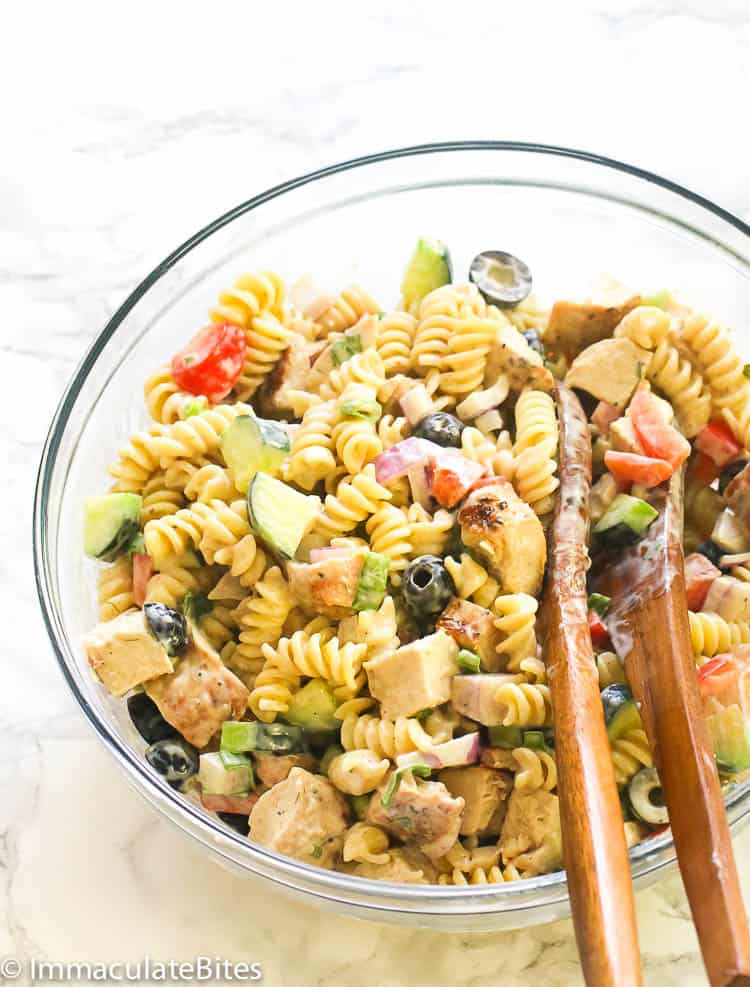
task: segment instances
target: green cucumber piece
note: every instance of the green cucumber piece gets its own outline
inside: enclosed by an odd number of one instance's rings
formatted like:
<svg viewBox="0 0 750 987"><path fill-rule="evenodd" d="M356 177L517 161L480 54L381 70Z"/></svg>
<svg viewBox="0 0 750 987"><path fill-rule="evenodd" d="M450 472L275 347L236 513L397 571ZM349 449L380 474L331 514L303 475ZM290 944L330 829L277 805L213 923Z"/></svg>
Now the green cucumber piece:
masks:
<svg viewBox="0 0 750 987"><path fill-rule="evenodd" d="M527 730L523 732L523 747L533 750L542 751L546 750L546 742L544 733L542 731L532 730Z"/></svg>
<svg viewBox="0 0 750 987"><path fill-rule="evenodd" d="M202 791L207 794L224 795L245 795L255 787L252 765L248 758L239 759L239 755L232 755L225 752L201 754L198 778L201 784Z"/></svg>
<svg viewBox="0 0 750 987"><path fill-rule="evenodd" d="M368 552L361 568L352 607L357 612L365 610L377 609L383 601L387 587L388 572L390 560L387 556L378 553Z"/></svg>
<svg viewBox="0 0 750 987"><path fill-rule="evenodd" d="M313 679L291 697L288 709L283 718L288 722L296 725L311 733L319 733L337 730L341 724L335 717L335 712L339 704L328 685L320 679Z"/></svg>
<svg viewBox="0 0 750 987"><path fill-rule="evenodd" d="M649 527L658 516L658 511L645 501L627 494L618 494L594 528L594 534L602 545L614 549L637 543L644 535Z"/></svg>
<svg viewBox="0 0 750 987"><path fill-rule="evenodd" d="M365 819L371 799L371 795L361 795L359 796L351 796L350 799L353 811L356 818L361 821Z"/></svg>
<svg viewBox="0 0 750 987"><path fill-rule="evenodd" d="M611 742L615 742L631 730L642 728L641 716L628 686L619 684L613 684L602 690L601 695L608 735Z"/></svg>
<svg viewBox="0 0 750 987"><path fill-rule="evenodd" d="M460 670L466 674L475 674L480 672L481 666L480 656L473 652L465 648L461 648L458 653L457 658L457 664Z"/></svg>
<svg viewBox="0 0 750 987"><path fill-rule="evenodd" d="M668 311L673 303L672 295L669 290L665 289L641 298L641 304L645 306L657 307L663 310Z"/></svg>
<svg viewBox="0 0 750 987"><path fill-rule="evenodd" d="M437 239L420 238L405 271L402 281L401 290L405 307L410 310L418 305L428 293L452 281L452 267L449 251L446 245Z"/></svg>
<svg viewBox="0 0 750 987"><path fill-rule="evenodd" d="M222 725L221 750L232 753L244 753L250 751L260 751L279 754L304 753L307 749L302 729L298 726L289 724L273 723L266 724L254 721L227 721Z"/></svg>
<svg viewBox="0 0 750 987"><path fill-rule="evenodd" d="M84 551L88 556L107 562L113 561L118 555L126 551L140 528L140 516L142 504L142 496L132 493L114 493L106 495L86 497L84 509Z"/></svg>
<svg viewBox="0 0 750 987"><path fill-rule="evenodd" d="M339 405L339 410L341 414L347 417L358 419L373 423L377 422L382 414L382 407L376 400L363 400L361 401L355 401L341 402Z"/></svg>
<svg viewBox="0 0 750 987"><path fill-rule="evenodd" d="M257 472L261 470L272 476L278 475L283 461L290 451L290 440L285 427L279 422L257 418L249 415L237 416L221 437L221 450L225 461L231 472L236 487L241 493L245 493Z"/></svg>
<svg viewBox="0 0 750 987"><path fill-rule="evenodd" d="M713 745L718 767L722 773L735 774L750 768L750 730L739 705L734 704L706 717L706 721Z"/></svg>
<svg viewBox="0 0 750 987"><path fill-rule="evenodd" d="M293 558L300 543L318 514L317 500L301 493L264 472L257 472L254 477L247 493L250 522L257 535L281 558L289 559Z"/></svg>
<svg viewBox="0 0 750 987"><path fill-rule="evenodd" d="M523 732L520 727L490 726L488 732L490 746L507 749L519 748L523 746Z"/></svg>
<svg viewBox="0 0 750 987"><path fill-rule="evenodd" d="M347 331L344 336L332 343L330 349L331 356L335 365L338 366L346 362L355 355L362 352L363 348L361 335L357 332Z"/></svg>

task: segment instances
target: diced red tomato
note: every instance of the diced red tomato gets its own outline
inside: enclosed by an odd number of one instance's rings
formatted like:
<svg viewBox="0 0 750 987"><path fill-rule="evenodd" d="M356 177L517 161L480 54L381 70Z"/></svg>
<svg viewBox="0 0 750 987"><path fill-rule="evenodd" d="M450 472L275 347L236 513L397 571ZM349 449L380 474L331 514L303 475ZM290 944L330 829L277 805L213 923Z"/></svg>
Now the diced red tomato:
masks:
<svg viewBox="0 0 750 987"><path fill-rule="evenodd" d="M179 387L193 394L205 395L212 403L218 402L228 395L241 373L248 345L244 330L229 323L218 323L207 326L198 333L185 348L172 359L171 368L173 378Z"/></svg>
<svg viewBox="0 0 750 987"><path fill-rule="evenodd" d="M457 450L449 448L436 455L432 464L430 472L431 493L441 506L451 508L459 503L485 471L482 465L469 459Z"/></svg>
<svg viewBox="0 0 750 987"><path fill-rule="evenodd" d="M710 562L708 558L700 553L692 553L685 558L684 566L686 587L687 602L690 610L697 611L701 609L712 584L721 574L720 570Z"/></svg>
<svg viewBox="0 0 750 987"><path fill-rule="evenodd" d="M201 793L201 803L205 809L215 812L224 812L245 815L249 816L259 797L258 793L251 793L245 796L233 796Z"/></svg>
<svg viewBox="0 0 750 987"><path fill-rule="evenodd" d="M704 697L717 695L735 686L739 675L739 669L731 654L723 654L716 656L701 666L698 672L698 682L701 693Z"/></svg>
<svg viewBox="0 0 750 987"><path fill-rule="evenodd" d="M701 486L710 486L719 475L721 470L714 460L702 452L697 452L692 457L688 468L691 477Z"/></svg>
<svg viewBox="0 0 750 987"><path fill-rule="evenodd" d="M150 555L146 553L134 553L132 559L132 568L133 600L138 607L142 607L146 599L147 591L147 586L153 572L153 561Z"/></svg>
<svg viewBox="0 0 750 987"><path fill-rule="evenodd" d="M742 451L742 447L735 438L729 426L723 422L709 422L698 434L694 440L694 447L704 453L720 467L727 465L738 457Z"/></svg>
<svg viewBox="0 0 750 987"><path fill-rule="evenodd" d="M691 452L690 442L675 428L665 422L661 407L653 394L649 390L637 390L630 404L629 413L636 433L647 454L654 458L663 460L671 464L673 473L685 460Z"/></svg>
<svg viewBox="0 0 750 987"><path fill-rule="evenodd" d="M605 453L605 464L619 484L639 483L647 487L655 487L671 477L674 471L670 463L664 460L628 453L611 450Z"/></svg>
<svg viewBox="0 0 750 987"><path fill-rule="evenodd" d="M588 613L588 620L592 643L595 648L602 649L611 647L611 642L608 631L601 618L592 608Z"/></svg>
<svg viewBox="0 0 750 987"><path fill-rule="evenodd" d="M591 416L591 421L599 430L602 435L607 435L611 424L621 416L621 411L615 406L604 401L599 401Z"/></svg>

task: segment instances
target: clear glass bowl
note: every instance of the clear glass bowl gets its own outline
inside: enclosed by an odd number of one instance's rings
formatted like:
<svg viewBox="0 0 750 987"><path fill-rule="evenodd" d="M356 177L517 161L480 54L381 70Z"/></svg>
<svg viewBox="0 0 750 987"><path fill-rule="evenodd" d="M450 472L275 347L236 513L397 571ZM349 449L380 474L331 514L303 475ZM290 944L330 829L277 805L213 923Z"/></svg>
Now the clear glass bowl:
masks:
<svg viewBox="0 0 750 987"><path fill-rule="evenodd" d="M122 704L109 698L88 670L78 641L96 621L94 564L84 558L81 544L83 496L107 489L106 467L125 438L146 422L142 393L144 380L200 326L219 291L244 270L271 267L290 279L311 271L317 283L331 290L358 280L385 306L396 302L404 262L418 235L437 235L449 244L459 278L476 252L490 248L508 249L528 262L541 297L569 296L584 291L592 275L605 271L642 290L673 289L741 331L750 306L750 227L716 205L652 174L604 158L560 148L497 142L477 142L408 148L343 163L277 186L237 207L186 242L153 271L122 305L85 355L58 408L41 461L35 509L35 563L41 607L62 672L81 709L129 781L154 808L203 845L219 861L241 873L263 877L303 898L361 917L451 929L512 928L562 917L568 910L566 882L560 873L507 885L464 888L398 885L364 880L309 867L249 843L166 785L143 760L143 743L130 725ZM668 833L633 849L632 873L638 887L675 865L673 845ZM733 827L750 812L749 784L731 792L726 803Z"/></svg>

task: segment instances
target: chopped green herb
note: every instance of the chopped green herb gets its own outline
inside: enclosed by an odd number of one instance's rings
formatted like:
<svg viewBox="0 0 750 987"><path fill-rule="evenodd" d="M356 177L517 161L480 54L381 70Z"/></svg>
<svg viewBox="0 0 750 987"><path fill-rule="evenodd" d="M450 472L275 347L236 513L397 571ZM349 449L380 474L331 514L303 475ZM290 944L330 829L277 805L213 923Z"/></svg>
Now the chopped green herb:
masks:
<svg viewBox="0 0 750 987"><path fill-rule="evenodd" d="M241 769L247 769L249 772L249 786L250 790L255 790L255 780L252 761L247 755L229 752L221 749L218 754L225 769L229 771Z"/></svg>
<svg viewBox="0 0 750 987"><path fill-rule="evenodd" d="M186 367L192 366L196 362L196 358L193 354L188 354L183 357L183 362Z"/></svg>
<svg viewBox="0 0 750 987"><path fill-rule="evenodd" d="M598 593L591 593L588 598L588 605L589 609L597 613L599 617L604 617L611 601L611 598L605 595Z"/></svg>
<svg viewBox="0 0 750 987"><path fill-rule="evenodd" d="M181 415L184 420L200 413L208 406L207 398L203 395L199 395L185 400L182 407Z"/></svg>
<svg viewBox="0 0 750 987"><path fill-rule="evenodd" d="M213 609L213 605L206 595L198 592L188 591L184 597L182 609L185 616L196 624L200 623L201 619Z"/></svg>
<svg viewBox="0 0 750 987"><path fill-rule="evenodd" d="M414 718L421 722L427 719L431 714L433 710L429 708L421 710L415 714Z"/></svg>
<svg viewBox="0 0 750 987"><path fill-rule="evenodd" d="M359 333L349 331L341 338L332 343L330 350L333 361L338 366L349 360L353 356L362 352L362 339Z"/></svg>
<svg viewBox="0 0 750 987"><path fill-rule="evenodd" d="M475 674L480 672L480 656L467 649L463 648L459 650L457 657L457 663L459 667L464 673L471 674Z"/></svg>
<svg viewBox="0 0 750 987"><path fill-rule="evenodd" d="M323 852L323 847L320 843L316 845L314 845L310 853L312 857L317 859L321 857Z"/></svg>
<svg viewBox="0 0 750 987"><path fill-rule="evenodd" d="M374 423L381 417L382 411L381 405L377 401L373 400L371 401L357 401L342 402L339 406L339 411L345 416Z"/></svg>
<svg viewBox="0 0 750 987"><path fill-rule="evenodd" d="M351 796L351 801L353 812L358 820L363 820L366 816L370 800L370 795L360 795L358 796Z"/></svg>
<svg viewBox="0 0 750 987"><path fill-rule="evenodd" d="M386 808L390 805L400 786L402 778L405 773L410 772L419 777L424 778L429 777L432 770L426 763L418 763L395 769L381 798L381 804Z"/></svg>
<svg viewBox="0 0 750 987"><path fill-rule="evenodd" d="M544 735L542 731L528 730L523 732L523 746L532 750L545 750L546 746Z"/></svg>
<svg viewBox="0 0 750 987"><path fill-rule="evenodd" d="M643 305L656 307L664 310L668 310L672 303L672 298L671 293L667 290L662 290L648 296L642 297L641 302Z"/></svg>
<svg viewBox="0 0 750 987"><path fill-rule="evenodd" d="M745 364L743 367L743 373L745 377L750 377L750 364Z"/></svg>

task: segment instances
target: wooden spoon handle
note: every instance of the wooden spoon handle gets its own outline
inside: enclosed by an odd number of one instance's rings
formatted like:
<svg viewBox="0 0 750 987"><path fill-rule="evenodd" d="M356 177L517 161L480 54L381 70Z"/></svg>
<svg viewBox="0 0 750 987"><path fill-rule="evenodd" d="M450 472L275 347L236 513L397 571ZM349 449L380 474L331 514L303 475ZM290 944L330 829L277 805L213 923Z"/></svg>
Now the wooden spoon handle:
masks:
<svg viewBox="0 0 750 987"><path fill-rule="evenodd" d="M543 607L548 676L554 714L555 740L564 857L574 923L584 975L589 987L638 987L642 984L632 884L621 812L599 690L598 679L587 618L586 547L588 540L588 497L591 480L591 448L585 415L575 394L563 384L557 384L557 404L560 422L560 487L556 514L550 532L550 555Z"/></svg>
<svg viewBox="0 0 750 987"><path fill-rule="evenodd" d="M681 871L711 987L750 987L750 938L712 746L704 720L690 637L682 551L682 477L676 474L657 518L645 539L608 570L600 585L612 598L607 622L618 654L624 659L627 677L639 706L661 781Z"/></svg>

